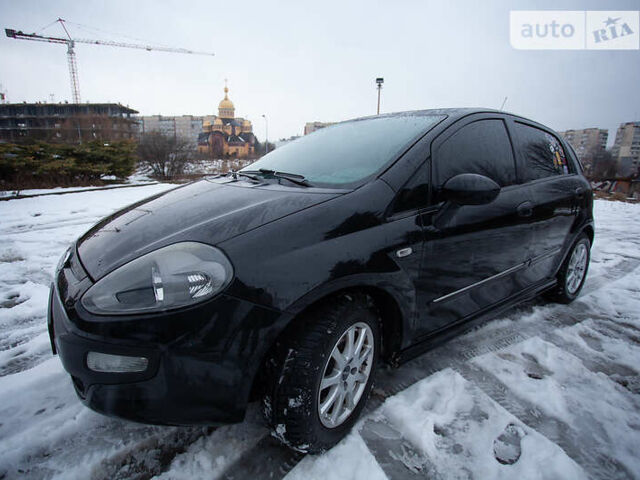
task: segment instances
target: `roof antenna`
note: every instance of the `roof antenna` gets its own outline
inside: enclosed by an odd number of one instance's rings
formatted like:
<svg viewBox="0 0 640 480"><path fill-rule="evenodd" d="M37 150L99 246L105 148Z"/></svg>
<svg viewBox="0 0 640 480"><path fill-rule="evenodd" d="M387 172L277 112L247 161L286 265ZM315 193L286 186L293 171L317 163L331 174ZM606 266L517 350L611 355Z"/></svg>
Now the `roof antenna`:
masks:
<svg viewBox="0 0 640 480"><path fill-rule="evenodd" d="M506 95L499 110L501 111L503 110L508 98Z"/></svg>

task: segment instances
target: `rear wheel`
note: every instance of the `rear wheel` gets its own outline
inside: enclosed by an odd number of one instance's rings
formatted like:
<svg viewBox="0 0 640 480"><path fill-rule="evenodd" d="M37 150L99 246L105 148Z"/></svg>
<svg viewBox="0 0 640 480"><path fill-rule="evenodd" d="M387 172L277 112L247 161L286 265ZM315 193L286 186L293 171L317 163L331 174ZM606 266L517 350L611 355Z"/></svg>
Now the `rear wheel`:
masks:
<svg viewBox="0 0 640 480"><path fill-rule="evenodd" d="M591 245L587 235L582 233L575 242L570 252L567 256L557 276L558 283L556 287L550 291L549 296L552 300L562 303L570 303L578 296L584 284L587 275L590 258L590 251Z"/></svg>
<svg viewBox="0 0 640 480"><path fill-rule="evenodd" d="M373 375L379 354L380 334L377 312L366 296L358 294L349 294L324 304L296 320L294 325L279 343L268 363L267 393L264 398L264 409L265 415L277 438L294 449L312 453L318 453L330 448L348 433L363 409L372 387Z"/></svg>

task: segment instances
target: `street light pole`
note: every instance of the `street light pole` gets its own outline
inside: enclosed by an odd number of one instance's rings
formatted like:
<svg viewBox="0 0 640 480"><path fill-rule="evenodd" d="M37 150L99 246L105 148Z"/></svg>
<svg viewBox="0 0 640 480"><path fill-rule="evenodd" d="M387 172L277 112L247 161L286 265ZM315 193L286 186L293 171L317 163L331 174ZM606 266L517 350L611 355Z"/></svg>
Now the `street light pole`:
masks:
<svg viewBox="0 0 640 480"><path fill-rule="evenodd" d="M384 83L384 78L380 77L379 77L375 79L377 80L376 81L378 92L377 111L377 115L381 114L380 113L380 100L382 84Z"/></svg>
<svg viewBox="0 0 640 480"><path fill-rule="evenodd" d="M267 118L265 114L262 115L262 116L265 120L266 133L265 134L265 155L266 153L267 155L269 146L268 145L268 122Z"/></svg>

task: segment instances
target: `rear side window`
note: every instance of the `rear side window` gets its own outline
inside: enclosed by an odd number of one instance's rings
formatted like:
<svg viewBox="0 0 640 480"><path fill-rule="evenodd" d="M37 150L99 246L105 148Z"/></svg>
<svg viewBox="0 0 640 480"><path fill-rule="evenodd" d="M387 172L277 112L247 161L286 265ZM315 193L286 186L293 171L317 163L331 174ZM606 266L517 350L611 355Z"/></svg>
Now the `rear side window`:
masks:
<svg viewBox="0 0 640 480"><path fill-rule="evenodd" d="M522 181L527 182L547 177L566 174L570 173L569 166L565 152L562 146L557 138L549 133L537 128L516 122L515 125L515 130L518 142L520 155L523 163Z"/></svg>
<svg viewBox="0 0 640 480"><path fill-rule="evenodd" d="M502 187L514 184L516 176L511 144L503 121L499 119L489 119L474 122L463 127L442 143L436 153L437 183L440 188L449 178L464 173L472 173L479 174L489 177Z"/></svg>

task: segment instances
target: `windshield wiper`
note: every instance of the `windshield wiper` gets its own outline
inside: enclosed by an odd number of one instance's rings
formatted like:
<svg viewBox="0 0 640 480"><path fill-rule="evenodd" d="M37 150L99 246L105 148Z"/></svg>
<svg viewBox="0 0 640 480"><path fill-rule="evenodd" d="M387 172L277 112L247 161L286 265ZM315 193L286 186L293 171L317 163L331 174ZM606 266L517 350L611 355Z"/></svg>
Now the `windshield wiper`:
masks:
<svg viewBox="0 0 640 480"><path fill-rule="evenodd" d="M308 187L313 185L301 175L297 174L277 171L270 169L261 168L256 171L245 171L245 173L255 174L256 173L260 173L265 175L269 175L278 178L282 178L296 184Z"/></svg>
<svg viewBox="0 0 640 480"><path fill-rule="evenodd" d="M243 176L257 182L261 182L262 181L259 177L244 172L236 171L230 171L229 173L236 181L238 178L238 176Z"/></svg>

